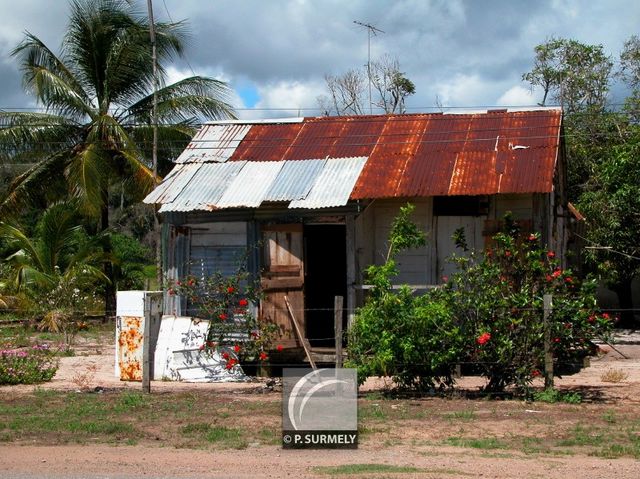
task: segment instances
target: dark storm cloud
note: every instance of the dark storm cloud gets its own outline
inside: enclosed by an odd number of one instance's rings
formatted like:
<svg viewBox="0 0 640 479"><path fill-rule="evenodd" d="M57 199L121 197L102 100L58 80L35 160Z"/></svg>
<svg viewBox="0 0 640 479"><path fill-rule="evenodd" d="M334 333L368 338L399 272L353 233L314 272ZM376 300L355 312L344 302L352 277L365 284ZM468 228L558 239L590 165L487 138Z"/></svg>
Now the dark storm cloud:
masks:
<svg viewBox="0 0 640 479"><path fill-rule="evenodd" d="M608 53L616 57L625 39L637 32L637 20L640 16L640 2L633 0L592 1L588 0L394 0L219 0L214 2L198 0L155 0L154 7L158 19L188 20L192 33L186 59L195 72L227 79L234 88L258 95L257 107L316 107L316 96L323 93L323 76L363 66L367 57L367 31L352 22L357 20L374 25L385 32L372 38L371 52L374 59L386 53L399 58L404 73L416 83L417 92L407 105L414 108L433 107L436 100L452 106L494 105L501 100L521 104L536 102L527 93L529 86L521 82L521 74L531 69L534 46L553 36L573 38L586 43L602 43ZM31 0L18 3L2 2L0 9L3 27L0 31L0 81L4 86L0 91L0 106L14 106L16 102L27 103L28 99L19 96L19 73L13 60L7 58L8 45L14 46L21 37L21 31L28 29L58 49L69 9L64 1ZM186 61L174 64L173 77L192 74ZM139 10L145 12L146 2L138 0Z"/></svg>

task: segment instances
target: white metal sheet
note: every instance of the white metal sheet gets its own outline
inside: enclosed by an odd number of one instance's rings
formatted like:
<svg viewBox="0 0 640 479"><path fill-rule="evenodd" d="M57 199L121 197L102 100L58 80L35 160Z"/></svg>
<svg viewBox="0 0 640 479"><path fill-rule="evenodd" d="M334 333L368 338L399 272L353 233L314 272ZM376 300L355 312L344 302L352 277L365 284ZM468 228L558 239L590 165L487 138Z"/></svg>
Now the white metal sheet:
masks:
<svg viewBox="0 0 640 479"><path fill-rule="evenodd" d="M218 201L235 177L243 168L246 162L228 162L226 163L203 163L192 166L198 169L189 182L173 200L169 203L165 204L160 208L159 212L178 211L209 210L216 207Z"/></svg>
<svg viewBox="0 0 640 479"><path fill-rule="evenodd" d="M285 161L282 169L273 183L266 195L263 201L288 201L302 199L306 198L310 190L326 163L325 159L319 160Z"/></svg>
<svg viewBox="0 0 640 479"><path fill-rule="evenodd" d="M233 179L222 196L216 204L217 208L250 207L259 207L284 164L283 160L278 162L245 162L244 166Z"/></svg>
<svg viewBox="0 0 640 479"><path fill-rule="evenodd" d="M341 206L346 205L355 184L367 160L367 157L355 157L351 158L346 158L328 159L322 171L318 176L309 193L305 199L292 201L289 206L291 208L321 208Z"/></svg>
<svg viewBox="0 0 640 479"><path fill-rule="evenodd" d="M206 124L198 131L181 155L176 159L176 163L209 162L226 162L232 155L251 127L251 124Z"/></svg>

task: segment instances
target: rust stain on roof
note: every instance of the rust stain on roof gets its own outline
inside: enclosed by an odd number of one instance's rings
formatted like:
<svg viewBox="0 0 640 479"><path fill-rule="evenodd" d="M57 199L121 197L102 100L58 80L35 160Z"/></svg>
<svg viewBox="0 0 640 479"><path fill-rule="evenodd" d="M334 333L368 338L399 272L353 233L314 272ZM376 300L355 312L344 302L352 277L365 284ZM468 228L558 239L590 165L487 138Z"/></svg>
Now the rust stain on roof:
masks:
<svg viewBox="0 0 640 479"><path fill-rule="evenodd" d="M273 161L352 157L366 156L368 159L351 193L351 199L448 195L474 195L504 193L552 192L555 168L559 147L561 113L560 109L540 109L528 111L509 111L499 110L482 113L458 114L423 114L306 118L302 123L253 125L230 157L230 161Z"/></svg>

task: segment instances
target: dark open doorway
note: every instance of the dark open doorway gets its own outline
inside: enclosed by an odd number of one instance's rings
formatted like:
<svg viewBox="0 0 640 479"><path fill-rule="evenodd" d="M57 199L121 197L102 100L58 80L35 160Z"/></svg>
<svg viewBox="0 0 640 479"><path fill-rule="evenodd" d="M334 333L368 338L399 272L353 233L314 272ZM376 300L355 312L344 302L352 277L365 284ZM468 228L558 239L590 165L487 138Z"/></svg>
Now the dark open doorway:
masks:
<svg viewBox="0 0 640 479"><path fill-rule="evenodd" d="M305 281L306 334L311 346L324 347L331 347L335 345L334 332L334 296L342 296L346 299L346 230L345 225L335 224L324 224L320 225L304 225L306 277Z"/></svg>

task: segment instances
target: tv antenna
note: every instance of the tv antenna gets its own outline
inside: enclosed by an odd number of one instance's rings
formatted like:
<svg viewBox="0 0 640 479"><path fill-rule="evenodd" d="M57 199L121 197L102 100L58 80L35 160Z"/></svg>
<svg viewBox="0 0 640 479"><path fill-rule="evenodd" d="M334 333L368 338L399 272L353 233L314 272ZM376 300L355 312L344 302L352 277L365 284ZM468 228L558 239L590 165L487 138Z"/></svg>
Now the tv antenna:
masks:
<svg viewBox="0 0 640 479"><path fill-rule="evenodd" d="M371 39L372 33L375 37L379 33L385 33L385 32L370 24L357 21L352 22L358 25L367 29L368 33L368 49L367 70L369 86L369 98L370 114L373 114L372 107L372 92L371 69L371 64L370 62L371 58Z"/></svg>

